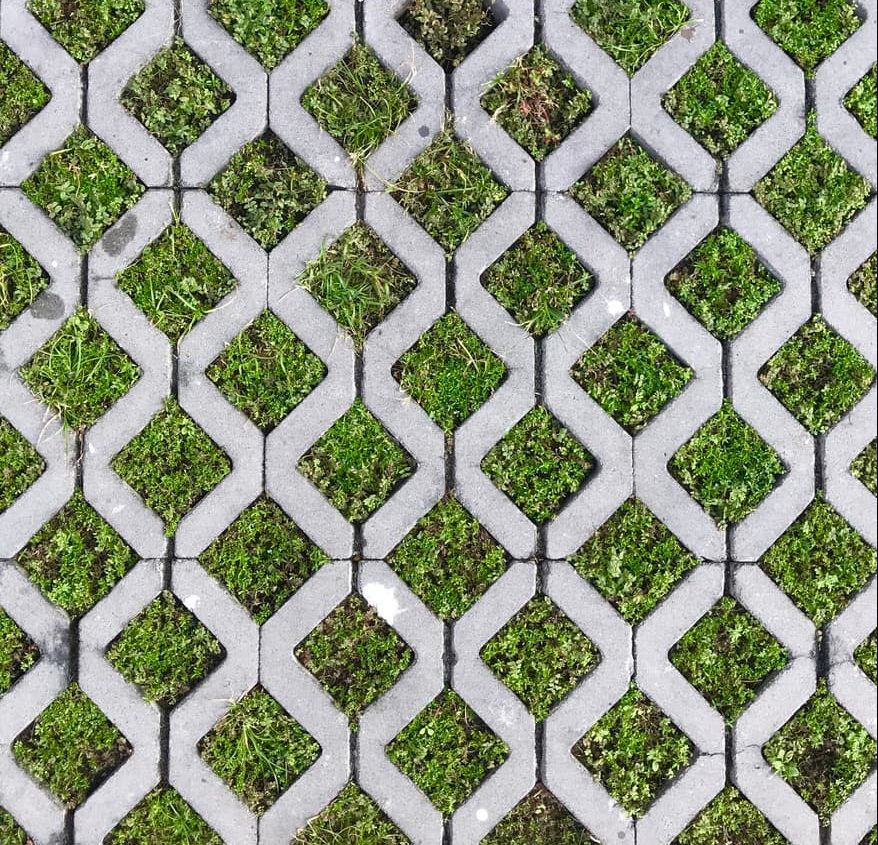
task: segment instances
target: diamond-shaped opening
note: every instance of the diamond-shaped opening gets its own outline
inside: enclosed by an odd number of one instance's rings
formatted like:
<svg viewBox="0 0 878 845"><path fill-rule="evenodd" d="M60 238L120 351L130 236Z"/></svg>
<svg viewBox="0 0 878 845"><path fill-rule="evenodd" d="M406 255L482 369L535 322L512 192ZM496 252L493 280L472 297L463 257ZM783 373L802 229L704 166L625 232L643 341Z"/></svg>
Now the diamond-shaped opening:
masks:
<svg viewBox="0 0 878 845"><path fill-rule="evenodd" d="M824 825L828 824L832 815L868 776L873 767L878 746L863 726L842 707L831 693L825 680L821 678L811 699L763 746L763 755L768 762L816 812Z"/></svg>
<svg viewBox="0 0 878 845"><path fill-rule="evenodd" d="M164 591L131 621L109 647L106 657L128 681L138 686L146 699L167 706L173 706L181 700L219 664L223 654L222 646L209 630L170 592Z"/></svg>
<svg viewBox="0 0 878 845"><path fill-rule="evenodd" d="M788 661L788 653L757 619L732 598L724 597L682 636L671 652L671 661L712 706L719 710L731 725L756 697L770 676L784 668Z"/></svg>
<svg viewBox="0 0 878 845"><path fill-rule="evenodd" d="M109 593L116 584L136 563L137 556L118 534L86 501L80 492L76 491L66 505L36 533L17 556L18 563L47 598L74 617L81 616Z"/></svg>
<svg viewBox="0 0 878 845"><path fill-rule="evenodd" d="M449 254L454 252L508 195L508 189L496 181L490 170L483 164L468 144L457 139L449 123L434 140L430 147L417 158L394 184L391 194Z"/></svg>
<svg viewBox="0 0 878 845"><path fill-rule="evenodd" d="M539 721L544 720L559 702L567 696L600 661L600 653L589 639L549 597L541 596L532 599L483 647L480 654L482 659L500 680L518 696Z"/></svg>
<svg viewBox="0 0 878 845"><path fill-rule="evenodd" d="M778 455L761 437L758 432L737 414L730 402L726 399L718 412L699 429L692 438L679 449L668 464L670 471L688 492L718 525L722 526L739 522L749 515L772 490L786 470Z"/></svg>
<svg viewBox="0 0 878 845"><path fill-rule="evenodd" d="M876 551L828 504L819 498L796 520L765 554L762 561L762 567L819 628L830 620L846 606L854 595L861 590L876 571Z"/></svg>
<svg viewBox="0 0 878 845"><path fill-rule="evenodd" d="M675 586L684 575L698 565L698 561L658 519L637 499L628 499L616 512L569 560L575 569L601 592L630 624L634 625L642 621Z"/></svg>
<svg viewBox="0 0 878 845"><path fill-rule="evenodd" d="M878 133L878 65L873 65L863 78L850 90L844 100L844 104L858 120L865 132L874 138Z"/></svg>
<svg viewBox="0 0 878 845"><path fill-rule="evenodd" d="M188 48L183 40L177 36L171 46L158 53L128 84L121 94L120 101L175 157L197 139L234 102L234 94L218 76Z"/></svg>
<svg viewBox="0 0 878 845"><path fill-rule="evenodd" d="M4 511L40 477L45 469L45 462L33 447L4 417L0 416L0 514Z"/></svg>
<svg viewBox="0 0 878 845"><path fill-rule="evenodd" d="M588 845L597 841L546 788L539 784L482 840L483 845L515 845L519 843L531 843L535 845Z"/></svg>
<svg viewBox="0 0 878 845"><path fill-rule="evenodd" d="M878 252L874 254L856 270L848 280L847 286L850 291L864 307L870 310L873 315L878 316Z"/></svg>
<svg viewBox="0 0 878 845"><path fill-rule="evenodd" d="M664 224L674 211L691 197L692 189L683 179L649 154L632 136L626 135L615 144L594 167L570 189L570 194L623 246L632 253L640 248L652 234Z"/></svg>
<svg viewBox="0 0 878 845"><path fill-rule="evenodd" d="M0 607L0 696L4 695L16 682L23 675L36 664L40 656L39 648L4 610Z"/></svg>
<svg viewBox="0 0 878 845"><path fill-rule="evenodd" d="M634 818L641 817L673 779L691 763L695 752L692 743L657 706L633 684L626 693L585 735L573 748L573 754L607 790L612 797Z"/></svg>
<svg viewBox="0 0 878 845"><path fill-rule="evenodd" d="M494 0L411 0L398 20L401 25L446 72L451 72L482 42L505 17L499 8L495 8Z"/></svg>
<svg viewBox="0 0 878 845"><path fill-rule="evenodd" d="M394 569L431 610L446 621L461 617L505 571L506 555L502 547L454 498L446 497L422 518L391 554L390 561Z"/></svg>
<svg viewBox="0 0 878 845"><path fill-rule="evenodd" d="M295 658L316 677L349 719L355 721L362 712L391 688L413 659L412 651L393 629L361 598L354 593L333 610L295 649Z"/></svg>
<svg viewBox="0 0 878 845"><path fill-rule="evenodd" d="M492 482L502 491L536 524L545 523L556 515L571 496L579 490L594 467L594 460L580 442L543 407L539 406L528 412L488 453L482 461L482 469Z"/></svg>
<svg viewBox="0 0 878 845"><path fill-rule="evenodd" d="M75 430L82 430L92 425L114 404L133 387L140 375L139 367L91 315L80 307L19 372L22 379L34 393L59 416L65 425Z"/></svg>
<svg viewBox="0 0 878 845"><path fill-rule="evenodd" d="M261 687L256 687L230 706L226 714L199 743L199 753L207 764L254 813L262 814L320 757L321 748L314 738L295 721L274 698Z"/></svg>
<svg viewBox="0 0 878 845"><path fill-rule="evenodd" d="M30 69L4 42L0 41L0 90L4 91L4 96L0 106L0 147L4 144L50 100L50 93L43 83Z"/></svg>
<svg viewBox="0 0 878 845"><path fill-rule="evenodd" d="M30 845L33 841L9 813L0 806L0 841L6 845Z"/></svg>
<svg viewBox="0 0 878 845"><path fill-rule="evenodd" d="M119 823L106 840L108 845L143 845L148 842L154 845L222 845L222 840L179 794L173 787L158 787L151 792Z"/></svg>
<svg viewBox="0 0 878 845"><path fill-rule="evenodd" d="M763 814L734 787L728 786L691 822L675 841L675 845L787 845L787 841L770 823Z"/></svg>
<svg viewBox="0 0 878 845"><path fill-rule="evenodd" d="M18 763L51 792L69 809L76 808L131 755L132 749L127 740L77 684L73 683L56 698L14 742L13 751Z"/></svg>
<svg viewBox="0 0 878 845"><path fill-rule="evenodd" d="M45 157L40 166L21 187L30 200L43 209L59 228L71 238L81 253L85 252L95 244L107 229L119 219L142 195L144 188L135 175L108 146L81 125L65 142L63 148Z"/></svg>
<svg viewBox="0 0 878 845"><path fill-rule="evenodd" d="M507 757L509 750L505 743L494 734L456 692L446 689L405 728L386 748L387 756L428 798L443 815L450 816Z"/></svg>
<svg viewBox="0 0 878 845"><path fill-rule="evenodd" d="M391 496L399 484L414 472L415 464L410 455L390 437L382 425L358 398L346 413L331 426L299 461L298 468L350 522L363 522Z"/></svg>
<svg viewBox="0 0 878 845"><path fill-rule="evenodd" d="M829 430L861 399L875 379L875 372L854 346L827 324L820 315L816 315L796 332L766 363L759 372L759 378L800 423L814 434L822 434Z"/></svg>
<svg viewBox="0 0 878 845"><path fill-rule="evenodd" d="M46 289L50 283L49 277L37 261L20 244L0 226L0 331L4 330L27 308L32 305L42 291Z"/></svg>
<svg viewBox="0 0 878 845"><path fill-rule="evenodd" d="M506 370L504 364L456 313L452 312L439 319L394 365L393 374L405 392L414 399L447 434L451 433L488 400L503 380Z"/></svg>
<svg viewBox="0 0 878 845"><path fill-rule="evenodd" d="M574 378L587 393L622 426L633 433L644 427L676 396L680 393L693 376L692 370L674 357L663 341L630 312L618 321L592 346L580 358L571 371Z"/></svg>
<svg viewBox="0 0 878 845"><path fill-rule="evenodd" d="M873 684L878 683L878 632L874 631L855 649L854 656L855 661L859 667L869 678Z"/></svg>
<svg viewBox="0 0 878 845"><path fill-rule="evenodd" d="M163 409L113 460L113 468L165 522L166 533L170 536L175 532L180 520L231 471L230 461L226 455L190 417L184 413L175 400L167 399Z"/></svg>
<svg viewBox="0 0 878 845"><path fill-rule="evenodd" d="M298 280L351 336L357 349L361 350L366 337L414 288L417 282L407 266L388 248L374 231L363 223L357 223L346 231L327 249L307 265Z"/></svg>
<svg viewBox="0 0 878 845"><path fill-rule="evenodd" d="M264 136L248 143L233 155L226 167L210 183L208 190L212 197L249 234L265 249L272 249L326 197L327 187L325 182L283 144L278 137L269 131Z"/></svg>
<svg viewBox="0 0 878 845"><path fill-rule="evenodd" d="M878 447L878 441L874 440L865 447L851 464L851 473L866 486L874 496L878 493Z"/></svg>
<svg viewBox="0 0 878 845"><path fill-rule="evenodd" d="M559 145L584 119L591 110L592 100L590 92L578 86L574 77L561 66L543 44L539 44L517 59L513 65L497 78L481 99L481 105L503 129L535 159L540 162Z"/></svg>
<svg viewBox="0 0 878 845"><path fill-rule="evenodd" d="M746 328L781 290L781 284L765 267L752 247L732 229L721 227L706 237L666 278L667 288L705 328L721 340L730 340Z"/></svg>
<svg viewBox="0 0 878 845"><path fill-rule="evenodd" d="M482 284L510 313L521 326L536 337L541 337L558 328L593 287L592 277L573 251L552 231L543 222L539 222L518 239L482 276Z"/></svg>

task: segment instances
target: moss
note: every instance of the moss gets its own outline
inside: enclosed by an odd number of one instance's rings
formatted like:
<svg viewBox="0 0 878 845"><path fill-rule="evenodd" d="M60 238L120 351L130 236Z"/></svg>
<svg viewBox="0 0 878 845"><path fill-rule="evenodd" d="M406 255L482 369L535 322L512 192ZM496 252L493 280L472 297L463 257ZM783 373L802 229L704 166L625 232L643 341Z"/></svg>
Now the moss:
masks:
<svg viewBox="0 0 878 845"><path fill-rule="evenodd" d="M5 418L0 417L0 514L5 510L41 476L45 468L45 462L31 445Z"/></svg>
<svg viewBox="0 0 878 845"><path fill-rule="evenodd" d="M582 355L572 369L572 376L592 398L621 425L633 433L647 425L671 399L680 393L693 376L692 370L675 359L660 338L630 313L617 322L593 345Z"/></svg>
<svg viewBox="0 0 878 845"><path fill-rule="evenodd" d="M4 93L0 108L0 147L4 144L50 100L50 93L40 79L18 57L6 44L0 41L0 88Z"/></svg>
<svg viewBox="0 0 878 845"><path fill-rule="evenodd" d="M82 430L92 425L134 385L139 378L140 370L116 342L86 310L79 308L20 371L21 378L39 399L51 408L70 429Z"/></svg>
<svg viewBox="0 0 878 845"><path fill-rule="evenodd" d="M732 786L728 786L698 815L675 841L674 845L787 845L787 841L767 820L759 811Z"/></svg>
<svg viewBox="0 0 878 845"><path fill-rule="evenodd" d="M764 442L758 433L737 414L730 402L726 400L719 411L699 429L693 437L677 451L669 463L670 470L688 492L720 526L739 522L749 515L772 490L785 469L776 452Z"/></svg>
<svg viewBox="0 0 878 845"><path fill-rule="evenodd" d="M448 73L465 59L467 55L483 41L496 25L493 9L493 0L486 2L479 0L411 0L400 19L400 23L415 39Z"/></svg>
<svg viewBox="0 0 878 845"><path fill-rule="evenodd" d="M329 428L299 461L298 468L330 501L350 522L363 522L387 500L398 485L414 471L413 459L387 433L383 427L358 398L348 411Z"/></svg>
<svg viewBox="0 0 878 845"><path fill-rule="evenodd" d="M107 838L107 845L143 845L148 842L152 845L222 845L222 840L181 797L172 787L158 787L146 796L122 821Z"/></svg>
<svg viewBox="0 0 878 845"><path fill-rule="evenodd" d="M559 511L566 499L579 489L594 466L593 458L573 435L566 429L543 407L537 407L528 412L488 453L482 461L482 469L493 483L501 490L535 523L547 522Z"/></svg>
<svg viewBox="0 0 878 845"><path fill-rule="evenodd" d="M854 653L854 658L856 663L872 682L873 684L878 683L878 641L876 641L877 634L874 630L871 635L858 646Z"/></svg>
<svg viewBox="0 0 878 845"><path fill-rule="evenodd" d="M439 319L399 360L394 367L393 373L404 391L415 400L446 433L450 434L490 398L503 379L506 371L504 364L456 313L452 312Z"/></svg>
<svg viewBox="0 0 878 845"><path fill-rule="evenodd" d="M874 138L878 135L878 65L874 65L867 73L848 93L844 100L844 104L854 115L867 133Z"/></svg>
<svg viewBox="0 0 878 845"><path fill-rule="evenodd" d="M10 326L14 319L33 303L39 295L50 283L49 277L38 263L19 243L0 227L0 332Z"/></svg>
<svg viewBox="0 0 878 845"><path fill-rule="evenodd" d="M687 183L654 158L636 141L627 134L612 147L596 165L578 182L570 190L571 195L623 246L631 252L638 250L654 232L662 226L676 209L690 198L692 192Z"/></svg>
<svg viewBox="0 0 878 845"><path fill-rule="evenodd" d="M482 840L483 845L524 845L529 842L538 845L589 845L597 842L549 791L539 784Z"/></svg>
<svg viewBox="0 0 878 845"><path fill-rule="evenodd" d="M616 512L569 560L575 569L601 592L631 625L641 622L673 588L684 575L698 564L698 560L684 548L673 534L637 499L629 499Z"/></svg>
<svg viewBox="0 0 878 845"><path fill-rule="evenodd" d="M870 444L865 447L851 465L851 473L866 486L874 496L878 493L878 452L876 452L876 440L873 440Z"/></svg>
<svg viewBox="0 0 878 845"><path fill-rule="evenodd" d="M760 380L800 422L814 434L825 433L840 420L867 391L875 379L875 372L854 346L832 329L818 314L796 332L769 360L759 372Z"/></svg>
<svg viewBox="0 0 878 845"><path fill-rule="evenodd" d="M878 284L876 280L878 276L878 253L875 253L857 269L850 277L847 284L849 290L860 302L863 306L869 309L874 316L878 316Z"/></svg>
<svg viewBox="0 0 878 845"><path fill-rule="evenodd" d="M37 661L40 655L38 647L7 613L0 608L0 696L4 695L20 677L26 673Z"/></svg>
<svg viewBox="0 0 878 845"><path fill-rule="evenodd" d="M32 845L32 841L27 834L15 821L11 815L0 807L0 841L5 845Z"/></svg>
<svg viewBox="0 0 878 845"><path fill-rule="evenodd" d="M349 843L359 845L410 845L410 841L365 793L352 783L347 785L332 803L297 833L290 845L324 845Z"/></svg>
<svg viewBox="0 0 878 845"><path fill-rule="evenodd" d="M48 599L74 617L81 616L107 595L116 584L136 564L137 556L107 522L86 502L81 493L77 491L64 507L34 535L17 557L18 563Z"/></svg>

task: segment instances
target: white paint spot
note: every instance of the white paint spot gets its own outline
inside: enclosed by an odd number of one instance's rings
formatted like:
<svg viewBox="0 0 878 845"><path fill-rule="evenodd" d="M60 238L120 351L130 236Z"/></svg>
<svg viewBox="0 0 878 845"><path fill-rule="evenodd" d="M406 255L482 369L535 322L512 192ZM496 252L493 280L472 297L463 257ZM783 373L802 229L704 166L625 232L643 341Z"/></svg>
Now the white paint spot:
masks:
<svg viewBox="0 0 878 845"><path fill-rule="evenodd" d="M114 515L119 513L125 509L126 505L122 504L119 504L112 509L112 514L115 514Z"/></svg>
<svg viewBox="0 0 878 845"><path fill-rule="evenodd" d="M94 446L91 442L88 445L88 450L90 454L95 454L96 451Z"/></svg>
<svg viewBox="0 0 878 845"><path fill-rule="evenodd" d="M625 309L624 305L621 301L614 299L607 301L607 312L612 316L617 316L623 313Z"/></svg>
<svg viewBox="0 0 878 845"><path fill-rule="evenodd" d="M54 269L58 267L58 262L57 260L53 260L51 263L51 267Z"/></svg>
<svg viewBox="0 0 878 845"><path fill-rule="evenodd" d="M393 624L396 617L405 611L399 604L395 588L391 588L379 583L373 582L363 586L363 594L367 602L374 607L379 616L389 624Z"/></svg>
<svg viewBox="0 0 878 845"><path fill-rule="evenodd" d="M201 600L199 596L195 595L191 595L184 598L183 603L185 607L191 611L195 611L199 605Z"/></svg>
<svg viewBox="0 0 878 845"><path fill-rule="evenodd" d="M476 817L477 821L482 822L486 822L490 816L486 808L479 808L476 812Z"/></svg>
<svg viewBox="0 0 878 845"><path fill-rule="evenodd" d="M668 303L664 301L663 306L663 312L666 317L670 317L670 307Z"/></svg>

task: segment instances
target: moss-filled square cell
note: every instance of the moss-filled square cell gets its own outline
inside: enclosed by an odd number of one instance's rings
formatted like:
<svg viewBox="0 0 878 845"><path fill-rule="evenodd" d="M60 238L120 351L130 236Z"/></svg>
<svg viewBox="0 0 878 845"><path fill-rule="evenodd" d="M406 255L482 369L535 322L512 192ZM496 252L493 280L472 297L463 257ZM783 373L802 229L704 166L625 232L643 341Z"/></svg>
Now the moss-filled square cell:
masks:
<svg viewBox="0 0 878 845"><path fill-rule="evenodd" d="M50 282L49 277L39 263L24 249L20 243L0 227L0 333L8 328L16 317L33 304L41 292L47 288Z"/></svg>
<svg viewBox="0 0 878 845"><path fill-rule="evenodd" d="M298 831L290 845L328 845L333 842L342 845L410 845L410 841L367 794L355 784L350 782L342 791L320 814L308 821L307 825Z"/></svg>
<svg viewBox="0 0 878 845"><path fill-rule="evenodd" d="M30 69L4 42L0 41L0 88L4 93L0 106L0 147L4 144L50 100L50 93L43 83Z"/></svg>
<svg viewBox="0 0 878 845"><path fill-rule="evenodd" d="M0 607L0 696L4 695L20 677L26 673L37 661L40 655L39 648L12 618Z"/></svg>
<svg viewBox="0 0 878 845"><path fill-rule="evenodd" d="M451 72L487 37L497 24L494 8L494 0L410 0L398 21L404 28L446 72Z"/></svg>
<svg viewBox="0 0 878 845"><path fill-rule="evenodd" d="M173 787L157 787L144 798L116 827L107 838L107 845L201 845L222 845L222 840L179 794Z"/></svg>
<svg viewBox="0 0 878 845"><path fill-rule="evenodd" d="M851 471L855 478L861 481L873 495L878 494L878 441L874 440L865 447L851 464Z"/></svg>
<svg viewBox="0 0 878 845"><path fill-rule="evenodd" d="M482 841L484 845L593 845L598 842L546 788L538 784L522 801L518 803Z"/></svg>
<svg viewBox="0 0 878 845"><path fill-rule="evenodd" d="M28 835L23 828L21 828L10 814L0 807L0 841L5 845L32 845L33 841Z"/></svg>
<svg viewBox="0 0 878 845"><path fill-rule="evenodd" d="M26 439L4 418L0 415L0 514L5 510L40 477L45 469L45 463L40 455Z"/></svg>
<svg viewBox="0 0 878 845"><path fill-rule="evenodd" d="M859 121L865 132L874 138L878 135L878 65L873 65L864 77L849 91L844 100L844 104Z"/></svg>
<svg viewBox="0 0 878 845"><path fill-rule="evenodd" d="M874 316L878 316L878 254L874 253L851 276L848 280L847 286L850 291L864 307L868 308Z"/></svg>
<svg viewBox="0 0 878 845"><path fill-rule="evenodd" d="M764 815L733 786L728 786L701 811L674 842L674 845L787 845L787 841L768 821Z"/></svg>
<svg viewBox="0 0 878 845"><path fill-rule="evenodd" d="M878 632L874 631L855 649L854 656L855 662L864 673L874 684L878 683Z"/></svg>

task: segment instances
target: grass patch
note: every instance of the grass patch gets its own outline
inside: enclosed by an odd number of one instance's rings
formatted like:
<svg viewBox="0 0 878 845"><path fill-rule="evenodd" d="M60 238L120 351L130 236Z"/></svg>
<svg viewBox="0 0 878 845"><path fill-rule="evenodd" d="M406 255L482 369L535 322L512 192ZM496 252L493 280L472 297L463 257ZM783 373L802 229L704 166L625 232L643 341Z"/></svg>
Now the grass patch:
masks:
<svg viewBox="0 0 878 845"><path fill-rule="evenodd" d="M18 57L4 42L0 41L0 88L4 93L0 106L0 145L4 144L50 100L50 93L40 79Z"/></svg>
<svg viewBox="0 0 878 845"><path fill-rule="evenodd" d="M131 755L132 749L126 739L75 682L61 693L40 715L36 720L13 744L13 752L19 764L52 793L69 809L79 806L91 792Z"/></svg>
<svg viewBox="0 0 878 845"><path fill-rule="evenodd" d="M497 78L481 99L481 105L503 129L537 161L542 161L578 126L591 110L592 100L590 92L580 89L572 75L562 68L543 44L538 44L526 54L518 58L509 69Z"/></svg>
<svg viewBox="0 0 878 845"><path fill-rule="evenodd" d="M742 331L782 289L779 281L766 269L751 246L733 230L723 227L710 234L666 278L666 287L711 333L721 340L730 340Z"/></svg>
<svg viewBox="0 0 878 845"><path fill-rule="evenodd" d="M819 315L815 315L796 332L769 360L759 372L760 380L798 420L813 434L825 433L841 419L867 391L875 378L875 372L853 345L834 331Z"/></svg>
<svg viewBox="0 0 878 845"><path fill-rule="evenodd" d="M260 814L273 804L320 756L320 746L282 707L277 701L260 687L256 687L231 706L226 714L200 743L199 752L209 766L254 813Z"/></svg>
<svg viewBox="0 0 878 845"><path fill-rule="evenodd" d="M878 454L876 454L876 440L873 440L870 444L865 447L851 465L851 473L866 486L874 496L878 493Z"/></svg>
<svg viewBox="0 0 878 845"><path fill-rule="evenodd" d="M352 783L347 785L333 802L296 834L291 845L323 845L353 843L360 845L411 845L409 841L396 826L363 791Z"/></svg>
<svg viewBox="0 0 878 845"><path fill-rule="evenodd" d="M107 595L116 584L137 562L137 555L86 501L78 490L64 507L34 535L17 557L18 563L48 599L74 617L80 617Z"/></svg>
<svg viewBox="0 0 878 845"><path fill-rule="evenodd" d="M443 620L453 620L463 615L505 571L506 552L471 515L454 498L446 497L422 518L390 555L390 562L393 568L422 600Z"/></svg>
<svg viewBox="0 0 878 845"><path fill-rule="evenodd" d="M7 329L16 317L32 304L38 296L50 283L49 277L38 262L23 248L21 244L0 227L0 331Z"/></svg>
<svg viewBox="0 0 878 845"><path fill-rule="evenodd" d="M737 414L729 401L725 400L720 410L698 430L694 436L678 450L669 463L669 470L718 525L723 526L744 520L772 490L785 469L776 452L764 442L758 433Z"/></svg>
<svg viewBox="0 0 878 845"><path fill-rule="evenodd" d="M446 689L405 728L386 748L387 756L429 799L446 818L472 794L488 775L507 758L509 750L505 743L495 735L489 729L456 692Z"/></svg>
<svg viewBox="0 0 878 845"><path fill-rule="evenodd" d="M0 416L0 514L5 510L40 477L45 469L45 463L42 458L25 438L4 418Z"/></svg>
<svg viewBox="0 0 878 845"><path fill-rule="evenodd" d="M282 321L269 311L264 311L250 326L238 335L210 365L206 374L217 386L229 402L244 413L266 433L279 423L323 380L327 371L325 365Z"/></svg>
<svg viewBox="0 0 878 845"><path fill-rule="evenodd" d="M875 280L878 276L878 253L874 253L871 257L852 274L848 281L848 289L860 302L863 306L870 310L873 316L878 316L878 285Z"/></svg>
<svg viewBox="0 0 878 845"><path fill-rule="evenodd" d="M551 843L551 845L590 845L598 841L590 835L554 796L541 785L537 785L526 798L522 801L482 840L485 845L523 845L523 843Z"/></svg>
<svg viewBox="0 0 878 845"><path fill-rule="evenodd" d="M685 181L654 158L629 134L616 143L588 173L570 189L570 194L623 246L632 253L640 248L652 234L662 226L676 209L691 197L692 191Z"/></svg>
<svg viewBox="0 0 878 845"><path fill-rule="evenodd" d="M542 222L538 222L515 242L483 275L482 282L484 286L526 331L537 337L541 337L558 328L592 288L592 277L580 262L575 253L551 230Z"/></svg>
<svg viewBox="0 0 878 845"><path fill-rule="evenodd" d="M26 673L37 661L40 655L38 647L7 613L0 608L0 696L6 693L20 677Z"/></svg>
<svg viewBox="0 0 878 845"><path fill-rule="evenodd" d="M330 246L308 264L298 280L351 336L357 349L361 350L367 335L375 327L413 290L417 282L403 262L384 244L372 229L361 223L357 223L346 231Z"/></svg>
<svg viewBox="0 0 878 845"><path fill-rule="evenodd" d="M810 617L816 626L821 627L837 615L876 572L876 553L842 517L824 501L818 499L797 519L766 553L761 566L792 599L798 607Z"/></svg>
<svg viewBox="0 0 878 845"><path fill-rule="evenodd" d="M582 355L572 369L572 376L592 398L621 425L633 433L647 425L671 399L680 393L693 376L692 370L673 357L661 339L631 313L618 321L592 346Z"/></svg>
<svg viewBox="0 0 878 845"><path fill-rule="evenodd" d="M490 33L496 25L493 9L493 0L486 2L479 0L412 0L398 21L406 30L446 72L450 72L462 62Z"/></svg>
<svg viewBox="0 0 878 845"><path fill-rule="evenodd" d="M878 65L873 65L871 69L848 93L844 100L845 107L849 109L861 124L865 132L874 138L878 133Z"/></svg>
<svg viewBox="0 0 878 845"><path fill-rule="evenodd" d="M873 631L871 635L858 646L854 653L855 662L873 683L878 683L878 641L876 641L877 632Z"/></svg>
<svg viewBox="0 0 878 845"><path fill-rule="evenodd" d="M502 491L534 522L538 524L548 521L559 511L566 499L578 490L594 467L594 460L578 440L543 407L537 407L528 412L486 455L481 466L488 478Z"/></svg>
<svg viewBox="0 0 878 845"><path fill-rule="evenodd" d="M11 815L0 807L0 841L6 845L32 845L33 840L30 839L27 834L15 821Z"/></svg>
<svg viewBox="0 0 878 845"><path fill-rule="evenodd" d="M446 433L450 434L490 398L503 379L506 371L504 364L455 312L451 312L439 319L394 365L393 374L405 392L415 400Z"/></svg>
<svg viewBox="0 0 878 845"><path fill-rule="evenodd" d="M299 461L298 468L350 522L362 523L387 500L398 485L414 472L414 463L410 456L389 436L381 424L358 398L346 413L331 426Z"/></svg>
<svg viewBox="0 0 878 845"><path fill-rule="evenodd" d="M787 845L787 840L775 829L755 806L745 798L732 786L727 786L695 819L679 836L675 841L675 845Z"/></svg>
<svg viewBox="0 0 878 845"><path fill-rule="evenodd" d="M183 412L174 399L167 399L163 409L113 460L113 468L143 499L146 504L164 520L167 536L173 535L182 517L188 512L232 470L227 457L195 422Z"/></svg>
<svg viewBox="0 0 878 845"><path fill-rule="evenodd" d="M106 845L142 845L147 842L151 845L222 845L222 840L172 787L157 787L138 804L109 835Z"/></svg>

